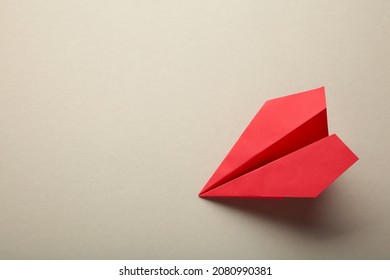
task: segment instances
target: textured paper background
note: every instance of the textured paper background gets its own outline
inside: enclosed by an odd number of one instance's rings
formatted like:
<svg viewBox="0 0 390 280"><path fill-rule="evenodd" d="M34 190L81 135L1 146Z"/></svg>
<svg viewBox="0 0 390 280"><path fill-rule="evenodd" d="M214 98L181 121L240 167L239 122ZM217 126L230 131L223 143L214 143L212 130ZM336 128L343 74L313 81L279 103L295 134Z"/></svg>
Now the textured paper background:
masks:
<svg viewBox="0 0 390 280"><path fill-rule="evenodd" d="M390 96L390 1L276 1L0 1L0 259L99 259L222 258L329 259L390 258L389 113ZM361 160L316 200L253 201L241 200L216 202L199 199L197 194L265 100L322 86L326 87L330 133L337 133Z"/></svg>

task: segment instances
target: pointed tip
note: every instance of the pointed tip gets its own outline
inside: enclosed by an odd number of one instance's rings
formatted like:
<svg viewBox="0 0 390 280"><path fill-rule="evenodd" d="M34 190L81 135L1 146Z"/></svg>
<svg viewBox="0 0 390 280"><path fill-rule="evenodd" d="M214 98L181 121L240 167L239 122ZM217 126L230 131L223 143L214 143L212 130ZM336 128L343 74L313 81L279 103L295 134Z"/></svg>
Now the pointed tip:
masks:
<svg viewBox="0 0 390 280"><path fill-rule="evenodd" d="M203 198L206 196L204 193L200 192L198 195L198 197Z"/></svg>
<svg viewBox="0 0 390 280"><path fill-rule="evenodd" d="M199 193L199 197L200 196L205 193L207 192L216 186L213 180L214 174L210 179L204 186Z"/></svg>
<svg viewBox="0 0 390 280"><path fill-rule="evenodd" d="M198 193L198 197L203 198L209 197L210 196L209 191L211 190L204 188Z"/></svg>
<svg viewBox="0 0 390 280"><path fill-rule="evenodd" d="M333 137L337 139L339 141L344 144L345 148L349 151L350 154L352 159L353 159L353 163L357 162L359 159L359 158L345 143L341 140L337 134L333 134L328 137Z"/></svg>
<svg viewBox="0 0 390 280"><path fill-rule="evenodd" d="M315 91L321 93L325 98L325 87L323 86L320 87L312 90L313 91Z"/></svg>
<svg viewBox="0 0 390 280"><path fill-rule="evenodd" d="M205 192L207 191L206 186L208 185L206 184L201 190L198 194L199 197L203 197Z"/></svg>
<svg viewBox="0 0 390 280"><path fill-rule="evenodd" d="M326 87L322 86L321 87L311 90L311 92L317 92L315 93L320 94L322 99L324 99L325 107L326 105L326 99L325 92L325 88Z"/></svg>

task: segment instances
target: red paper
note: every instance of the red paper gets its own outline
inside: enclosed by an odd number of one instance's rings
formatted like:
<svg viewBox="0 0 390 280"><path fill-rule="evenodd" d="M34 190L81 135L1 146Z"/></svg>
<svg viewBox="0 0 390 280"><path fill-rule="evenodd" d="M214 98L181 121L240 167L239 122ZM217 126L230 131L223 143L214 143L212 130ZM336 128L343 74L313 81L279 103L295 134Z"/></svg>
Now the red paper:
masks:
<svg viewBox="0 0 390 280"><path fill-rule="evenodd" d="M252 197L256 198L277 197L316 197L339 176L358 160L357 156L335 135L328 136L328 129L324 87L267 101L259 111L199 194L202 197Z"/></svg>

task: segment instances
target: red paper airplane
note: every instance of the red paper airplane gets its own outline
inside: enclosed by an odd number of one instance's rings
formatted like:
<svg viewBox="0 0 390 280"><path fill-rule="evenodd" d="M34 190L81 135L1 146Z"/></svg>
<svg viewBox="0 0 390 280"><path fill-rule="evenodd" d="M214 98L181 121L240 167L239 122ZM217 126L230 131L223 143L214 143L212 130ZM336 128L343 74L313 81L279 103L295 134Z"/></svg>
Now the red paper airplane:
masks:
<svg viewBox="0 0 390 280"><path fill-rule="evenodd" d="M316 89L270 100L266 102L250 123L243 133L199 194L202 197L232 197L255 198L304 197L316 197L329 185L359 159L335 134L328 136L328 129L324 86Z"/></svg>

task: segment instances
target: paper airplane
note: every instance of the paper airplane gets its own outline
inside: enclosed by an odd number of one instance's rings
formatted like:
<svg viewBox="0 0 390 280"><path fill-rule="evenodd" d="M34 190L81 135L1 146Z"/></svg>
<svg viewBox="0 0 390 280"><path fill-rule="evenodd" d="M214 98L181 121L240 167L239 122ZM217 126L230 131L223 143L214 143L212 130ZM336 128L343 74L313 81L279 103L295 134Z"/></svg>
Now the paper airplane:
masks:
<svg viewBox="0 0 390 280"><path fill-rule="evenodd" d="M353 164L359 159L335 134L329 136L328 131L327 117L324 87L274 99L267 101L255 116L243 133L199 194L200 197L234 197L253 198L316 197Z"/></svg>

